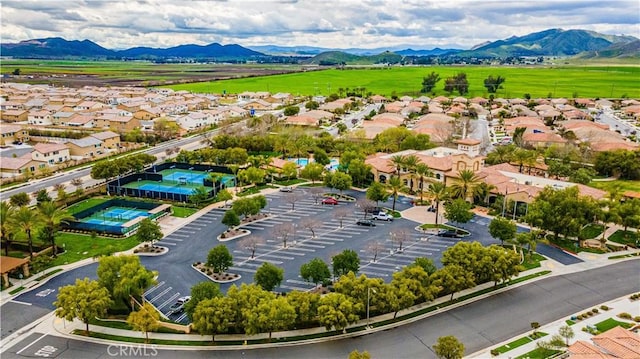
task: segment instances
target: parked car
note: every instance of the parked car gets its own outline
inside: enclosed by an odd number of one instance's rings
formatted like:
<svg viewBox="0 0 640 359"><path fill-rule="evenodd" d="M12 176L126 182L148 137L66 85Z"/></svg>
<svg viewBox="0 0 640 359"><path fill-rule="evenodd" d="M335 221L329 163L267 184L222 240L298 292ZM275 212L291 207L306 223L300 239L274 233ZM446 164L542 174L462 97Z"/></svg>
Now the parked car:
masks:
<svg viewBox="0 0 640 359"><path fill-rule="evenodd" d="M284 187L280 187L279 191L282 192L292 192L293 190L294 189L290 186L282 186Z"/></svg>
<svg viewBox="0 0 640 359"><path fill-rule="evenodd" d="M438 236L445 237L455 238L459 237L456 230L446 230L442 229L438 231Z"/></svg>
<svg viewBox="0 0 640 359"><path fill-rule="evenodd" d="M358 219L356 222L357 225L364 226L370 226L372 227L377 225L371 220L365 219Z"/></svg>
<svg viewBox="0 0 640 359"><path fill-rule="evenodd" d="M384 212L377 212L379 213L375 213L372 215L372 219L378 220L389 221L393 221L393 216L390 215Z"/></svg>
<svg viewBox="0 0 640 359"><path fill-rule="evenodd" d="M184 306L191 298L191 296L183 296L185 297L181 297L173 304L169 308L171 313L179 313L183 311L184 310Z"/></svg>
<svg viewBox="0 0 640 359"><path fill-rule="evenodd" d="M322 204L325 205L338 205L339 201L332 197L327 197L322 200Z"/></svg>

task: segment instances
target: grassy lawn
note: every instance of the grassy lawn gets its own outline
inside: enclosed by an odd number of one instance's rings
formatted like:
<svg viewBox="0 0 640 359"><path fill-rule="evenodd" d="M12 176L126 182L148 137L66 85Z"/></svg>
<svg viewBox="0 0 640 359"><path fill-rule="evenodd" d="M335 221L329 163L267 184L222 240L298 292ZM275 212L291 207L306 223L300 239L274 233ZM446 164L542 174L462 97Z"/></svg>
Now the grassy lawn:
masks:
<svg viewBox="0 0 640 359"><path fill-rule="evenodd" d="M501 354L526 344L532 341L532 339L527 336L518 339L514 341L497 348L493 350L496 351Z"/></svg>
<svg viewBox="0 0 640 359"><path fill-rule="evenodd" d="M190 216L198 211L198 209L185 207L172 206L172 215L175 217L185 218Z"/></svg>
<svg viewBox="0 0 640 359"><path fill-rule="evenodd" d="M102 197L93 197L95 198L90 198L77 203L72 205L67 208L67 211L72 215L79 212L110 200L110 198Z"/></svg>
<svg viewBox="0 0 640 359"><path fill-rule="evenodd" d="M587 239L592 239L597 237L602 234L604 230L604 226L600 224L596 224L592 223L583 228L581 231L582 238Z"/></svg>
<svg viewBox="0 0 640 359"><path fill-rule="evenodd" d="M577 241L572 240L560 237L558 239L554 239L552 235L547 236L549 243L560 247L563 249L573 253L580 252L585 252L601 254L605 253L604 251L595 248L591 248L577 247Z"/></svg>
<svg viewBox="0 0 640 359"><path fill-rule="evenodd" d="M97 237L93 240L90 235L85 235L73 233L59 232L56 241L58 245L65 248L66 252L57 256L52 262L52 266L60 265L75 262L83 259L90 258L105 254L118 252L130 249L139 243L135 237L136 236L119 239L113 238Z"/></svg>
<svg viewBox="0 0 640 359"><path fill-rule="evenodd" d="M640 75L640 66L611 66L560 66L551 68L543 67L530 68L518 67L464 66L394 67L382 69L377 68L340 70L334 69L260 77L234 79L165 86L177 90L187 90L193 92L220 93L224 90L228 93L239 93L245 91L262 91L299 93L305 95L317 94L319 84L331 84L331 89L320 86L322 95L327 95L339 88L365 87L366 91L376 94L389 95L393 92L402 95L419 96L421 79L433 70L443 78L450 77L461 71L467 74L469 85L468 97L481 96L489 96L482 84L487 75L499 75L508 79L503 89L499 90L495 97L519 97L528 92L533 97L547 97L550 93L554 97L573 97L575 92L581 97L594 97L605 96L620 97L624 94L632 98L640 97L640 89L635 81ZM436 95L448 95L440 83L433 91ZM615 88L613 95L609 93L613 84Z"/></svg>
<svg viewBox="0 0 640 359"><path fill-rule="evenodd" d="M620 326L621 326L626 329L630 328L632 325L628 323L618 321L612 318L610 318L596 324L595 325L596 328L600 333L605 332L615 327Z"/></svg>
<svg viewBox="0 0 640 359"><path fill-rule="evenodd" d="M557 350L551 350L539 348L537 348L525 354L524 354L517 357L514 359L526 359L524 358L533 359L544 359L549 357L555 354L561 352Z"/></svg>
<svg viewBox="0 0 640 359"><path fill-rule="evenodd" d="M635 246L637 240L640 240L640 238L636 232L620 230L618 230L611 235L608 240L625 245L630 245Z"/></svg>
<svg viewBox="0 0 640 359"><path fill-rule="evenodd" d="M525 254L525 260L522 264L526 271L527 270L531 269L538 268L541 266L540 262L546 260L546 258L541 255L537 253L533 253L530 259L527 259Z"/></svg>
<svg viewBox="0 0 640 359"><path fill-rule="evenodd" d="M587 185L599 189L606 191L616 190L622 193L626 191L631 191L640 192L640 181L624 180L616 180L612 181L592 181Z"/></svg>

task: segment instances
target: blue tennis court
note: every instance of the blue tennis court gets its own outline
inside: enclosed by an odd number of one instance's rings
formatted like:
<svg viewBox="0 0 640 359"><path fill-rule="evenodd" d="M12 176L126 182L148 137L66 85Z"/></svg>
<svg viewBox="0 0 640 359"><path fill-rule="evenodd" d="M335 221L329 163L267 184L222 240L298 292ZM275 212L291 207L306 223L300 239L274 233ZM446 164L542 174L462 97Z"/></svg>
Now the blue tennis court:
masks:
<svg viewBox="0 0 640 359"><path fill-rule="evenodd" d="M231 175L223 175L219 181L227 187L230 187L234 185L235 183L235 176Z"/></svg>
<svg viewBox="0 0 640 359"><path fill-rule="evenodd" d="M83 222L91 224L120 227L122 224L122 222L113 221L97 219L98 218L92 218L84 220L83 221Z"/></svg>
<svg viewBox="0 0 640 359"><path fill-rule="evenodd" d="M183 183L202 184L204 179L208 177L208 173L204 172L196 171L191 171L177 170L174 169L170 170L165 170L160 172L163 178L163 180L170 181L177 183Z"/></svg>
<svg viewBox="0 0 640 359"><path fill-rule="evenodd" d="M172 185L165 185L159 184L145 183L137 186L138 189L148 191L154 191L171 193L189 195L193 194L196 188L190 187L183 187Z"/></svg>

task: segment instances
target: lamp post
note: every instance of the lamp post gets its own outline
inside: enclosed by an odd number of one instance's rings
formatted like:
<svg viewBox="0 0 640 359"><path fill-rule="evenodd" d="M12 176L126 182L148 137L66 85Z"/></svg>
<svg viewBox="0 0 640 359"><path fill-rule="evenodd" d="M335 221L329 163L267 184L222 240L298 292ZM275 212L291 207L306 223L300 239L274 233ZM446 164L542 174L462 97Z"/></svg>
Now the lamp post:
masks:
<svg viewBox="0 0 640 359"><path fill-rule="evenodd" d="M370 303L371 291L372 291L377 294L376 290L370 287L368 287L367 290L367 303L366 318L367 316L366 325L367 329L371 328L370 327Z"/></svg>

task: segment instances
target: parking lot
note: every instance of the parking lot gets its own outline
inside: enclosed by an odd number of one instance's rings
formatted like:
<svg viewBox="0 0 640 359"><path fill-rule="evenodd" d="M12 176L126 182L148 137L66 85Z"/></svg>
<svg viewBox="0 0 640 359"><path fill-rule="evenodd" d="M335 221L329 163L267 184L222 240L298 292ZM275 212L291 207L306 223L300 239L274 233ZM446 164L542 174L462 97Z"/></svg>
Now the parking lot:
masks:
<svg viewBox="0 0 640 359"><path fill-rule="evenodd" d="M233 257L233 265L227 272L241 275L240 280L219 285L224 292L232 285L252 282L256 271L263 263L268 262L284 269L284 280L275 291L310 290L315 284L304 281L299 274L300 266L316 257L320 258L330 265L332 257L346 249L354 249L360 256L360 273L390 281L393 273L413 262L416 257L429 257L439 268L442 254L445 250L460 241L478 241L485 245L500 243L489 235L487 228L490 219L477 216L462 227L472 234L464 238L445 238L420 232L414 229L420 224L400 217L392 221L374 221L375 226L360 226L355 222L364 217L364 212L353 202L340 201L338 205L324 205L314 200L308 188L299 187L290 192L277 192L267 195L267 206L262 211L271 214L268 218L241 226L263 240L255 249L255 257L242 243L243 236L222 243L216 239L227 228L220 222L225 209L214 209L162 239L158 244L170 248L169 253L158 257L142 257L143 264L148 268L159 272L157 285L147 290L144 297L173 320L184 323L188 321L184 312L170 313L169 307L179 298L188 295L192 286L208 278L191 268L191 264L198 261L205 262L210 249L220 244L226 245ZM552 247L539 245L538 249L571 261L578 259ZM412 207L409 198L399 197L395 208L401 211ZM290 223L291 233L287 235L286 247L277 227ZM287 197L293 193L303 194L293 207ZM393 239L391 233L401 233L405 236L401 251L399 241ZM365 193L354 191L344 191L357 199L365 197ZM313 233L305 224L310 218L314 220ZM391 201L379 204L384 207L392 207ZM342 216L337 216L335 211L346 211Z"/></svg>

